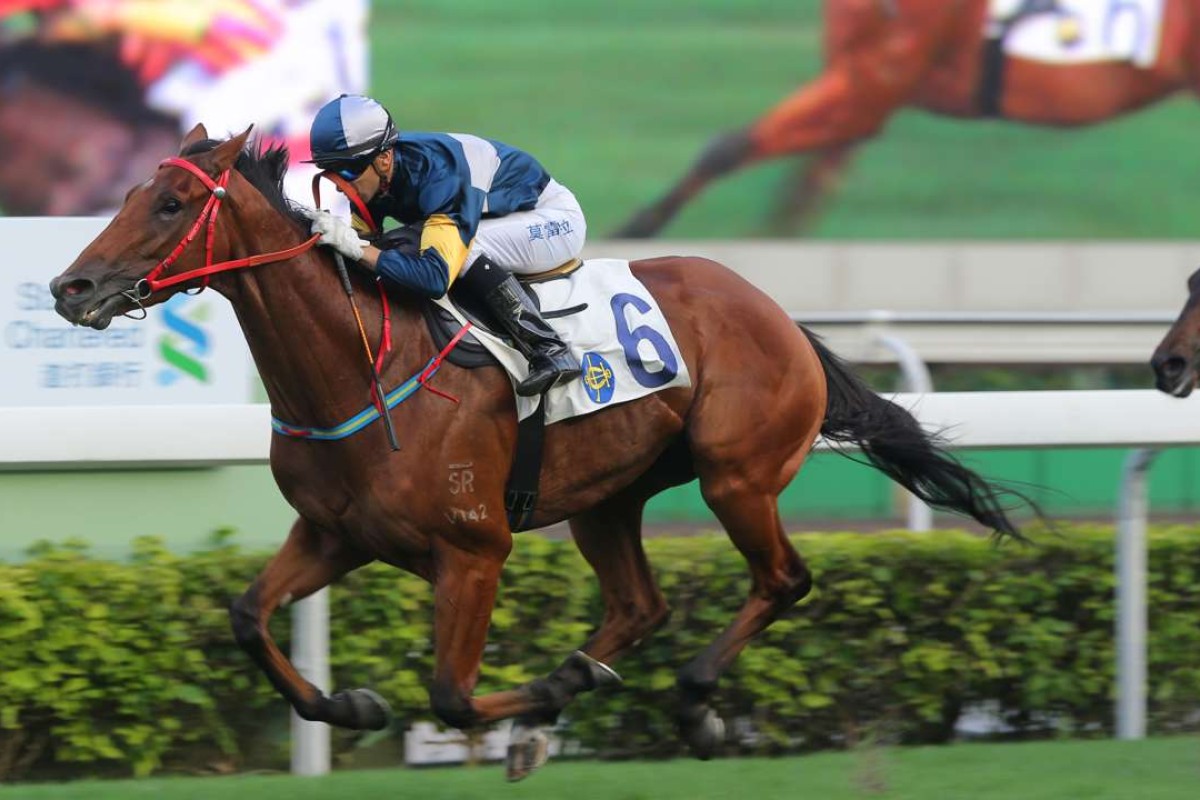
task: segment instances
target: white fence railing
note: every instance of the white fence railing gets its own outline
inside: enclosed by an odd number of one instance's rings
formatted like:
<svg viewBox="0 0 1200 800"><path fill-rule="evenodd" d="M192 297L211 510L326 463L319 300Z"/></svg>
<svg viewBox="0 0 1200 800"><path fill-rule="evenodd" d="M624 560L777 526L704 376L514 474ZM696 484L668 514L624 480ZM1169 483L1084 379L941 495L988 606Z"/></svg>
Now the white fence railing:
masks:
<svg viewBox="0 0 1200 800"><path fill-rule="evenodd" d="M0 470L197 466L262 463L268 459L271 436L268 407L260 405L225 406L8 408L0 416ZM927 428L943 431L955 448L1125 447L1152 448L1200 444L1200 406L1151 391L1059 391L899 394L893 399L912 410ZM1151 457L1143 453L1132 457L1126 471L1118 522L1118 736L1139 739L1145 731L1145 518L1147 511L1144 475ZM328 681L328 606L324 596L297 603L295 660L302 673L319 685ZM328 731L326 726L295 721L293 771L316 775L328 769Z"/></svg>
<svg viewBox="0 0 1200 800"><path fill-rule="evenodd" d="M0 470L209 466L266 463L272 434L268 405L232 405L5 408L0 416ZM1113 390L1107 391L983 392L943 392L893 395L892 399L912 410L926 427L946 431L954 448L1143 447L1200 444L1200 407L1150 390Z"/></svg>
<svg viewBox="0 0 1200 800"><path fill-rule="evenodd" d="M901 337L928 363L1004 364L1145 365L1151 353L1177 315L1178 311L937 311L845 310L792 312L792 319L821 334L834 351L856 363L887 363L895 360L895 352L880 341L883 336Z"/></svg>

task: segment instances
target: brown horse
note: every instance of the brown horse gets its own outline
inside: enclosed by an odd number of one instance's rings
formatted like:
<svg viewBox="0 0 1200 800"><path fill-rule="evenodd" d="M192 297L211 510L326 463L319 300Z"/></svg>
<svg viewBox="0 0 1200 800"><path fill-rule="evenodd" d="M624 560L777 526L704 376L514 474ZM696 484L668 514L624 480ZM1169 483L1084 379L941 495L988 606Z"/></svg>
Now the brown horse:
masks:
<svg viewBox="0 0 1200 800"><path fill-rule="evenodd" d="M661 231L683 206L714 180L761 160L796 154L813 155L785 199L774 222L777 229L802 227L841 179L857 146L877 134L894 113L907 106L959 118L1000 117L1025 124L1062 127L1094 124L1146 106L1180 90L1200 91L1200 8L1191 0L1166 0L1159 53L1152 67L1142 68L1118 60L1070 64L1053 64L999 55L984 33L989 0L827 0L825 30L826 67L823 73L746 127L720 135L704 150L685 176L655 203L635 214L615 235L621 237L650 237ZM1057 0L1013 0L1014 14L1019 18L1062 13ZM1137 13L1126 4L1112 0L1111 14Z"/></svg>
<svg viewBox="0 0 1200 800"><path fill-rule="evenodd" d="M176 148L180 131L177 120L147 108L140 85L111 48L98 44L49 44L28 40L0 47L0 210L9 215L30 216L87 215L119 209L125 189Z"/></svg>
<svg viewBox="0 0 1200 800"><path fill-rule="evenodd" d="M1156 387L1162 392L1181 398L1189 396L1195 388L1200 377L1200 269L1188 279L1188 298L1177 320L1169 330L1153 354L1151 364L1156 376Z"/></svg>
<svg viewBox="0 0 1200 800"><path fill-rule="evenodd" d="M299 514L286 543L231 611L234 636L302 717L354 729L380 728L387 724L386 704L368 689L325 695L303 679L271 639L267 622L275 610L376 559L410 571L433 583L436 667L430 691L432 711L450 726L470 728L513 716L520 719L509 752L511 778L521 778L540 762L542 737L530 730L553 721L573 696L619 679L608 665L663 623L669 609L652 576L640 539L643 504L660 490L698 478L705 499L750 565L751 594L730 626L679 672L681 732L697 754L707 758L721 743L723 725L709 704L720 675L752 638L809 591L813 579L783 531L776 497L796 474L818 435L858 446L875 466L935 506L967 514L1002 535L1020 535L1001 506L1001 492L946 454L905 409L881 398L765 295L722 265L704 259L676 257L634 262L632 269L664 310L694 383L549 426L545 436L540 500L528 528L568 520L575 541L599 579L607 613L587 643L548 676L516 689L473 697L501 570L514 541L502 504L517 428L512 385L500 370L442 368L437 387L462 399L459 405L422 391L392 412L404 445L393 453L377 430L333 442L275 436L270 464L283 494ZM184 141L181 156L132 189L114 220L51 285L60 315L75 323L103 329L114 317L189 286L207 248L189 242L218 197L227 211L210 230L211 259L245 259L258 254L285 264L214 274L211 283L235 308L277 417L295 424L330 426L369 404L369 366L330 253L306 247L307 223L284 199L280 188L287 152L244 147L247 133L217 144L198 126ZM395 347L382 368L387 386L419 371L436 351L416 296L394 296ZM367 320L380 319L382 302L369 291L362 291ZM167 275L182 280L167 292L155 288ZM377 342L382 324L371 323L366 333ZM455 472L473 464L470 485ZM357 274L351 278L363 290L370 284Z"/></svg>

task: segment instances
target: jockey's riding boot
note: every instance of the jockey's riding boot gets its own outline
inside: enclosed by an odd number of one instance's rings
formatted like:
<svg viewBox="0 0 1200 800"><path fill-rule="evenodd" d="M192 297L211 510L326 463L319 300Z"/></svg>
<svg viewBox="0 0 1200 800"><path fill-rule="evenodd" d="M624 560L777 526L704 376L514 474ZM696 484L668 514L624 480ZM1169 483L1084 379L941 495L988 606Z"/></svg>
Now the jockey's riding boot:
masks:
<svg viewBox="0 0 1200 800"><path fill-rule="evenodd" d="M516 278L485 257L479 257L472 265L467 277L469 283L488 288L482 293L482 298L503 329L514 341L517 348L529 361L529 375L515 387L518 395L525 396L539 396L557 384L579 376L582 370L567 346L541 315L538 309Z"/></svg>

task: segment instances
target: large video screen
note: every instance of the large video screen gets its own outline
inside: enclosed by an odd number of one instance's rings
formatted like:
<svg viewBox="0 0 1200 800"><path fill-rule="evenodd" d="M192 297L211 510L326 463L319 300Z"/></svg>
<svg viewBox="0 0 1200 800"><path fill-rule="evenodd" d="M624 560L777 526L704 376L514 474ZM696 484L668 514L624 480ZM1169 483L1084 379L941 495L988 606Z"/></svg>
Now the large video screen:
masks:
<svg viewBox="0 0 1200 800"><path fill-rule="evenodd" d="M86 215L110 212L198 120L216 134L255 128L294 149L293 197L308 196L307 128L319 104L342 92L370 92L389 108L401 129L475 133L527 149L583 202L592 238L633 235L678 238L791 237L891 239L1026 238L1193 238L1198 227L1196 134L1200 113L1187 87L1196 36L1182 0L1060 0L1056 2L905 0L612 0L608 2L505 0L0 0L0 209L8 215Z"/></svg>

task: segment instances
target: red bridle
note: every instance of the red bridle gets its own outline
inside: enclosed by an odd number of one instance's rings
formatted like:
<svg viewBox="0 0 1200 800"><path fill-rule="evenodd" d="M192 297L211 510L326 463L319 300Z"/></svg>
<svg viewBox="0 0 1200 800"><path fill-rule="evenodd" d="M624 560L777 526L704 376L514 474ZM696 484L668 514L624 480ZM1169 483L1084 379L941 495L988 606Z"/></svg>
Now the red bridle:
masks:
<svg viewBox="0 0 1200 800"><path fill-rule="evenodd" d="M136 300L145 300L158 290L198 278L205 278L203 286L207 286L208 277L218 273L286 260L301 254L312 248L320 238L316 234L297 246L284 250L237 259L213 263L213 249L217 214L228 193L227 187L231 170L227 168L215 181L195 164L185 159L176 157L166 159L160 163L159 168L172 166L184 169L199 179L211 193L207 202L192 227L170 254L161 261L143 278L136 283L132 293ZM204 266L165 277L160 277L179 257L207 223Z"/></svg>
<svg viewBox="0 0 1200 800"><path fill-rule="evenodd" d="M185 169L199 179L211 193L204 207L192 227L175 248L126 294L140 309L142 300L149 298L155 291L197 278L205 278L202 286L207 286L207 278L213 274L290 259L312 248L321 237L315 234L299 245L285 250L215 263L213 257L216 217L226 195L231 169L226 169L215 180L190 161L176 157L161 161L159 168L171 166ZM383 418L393 450L399 449L392 431L386 396L379 378L384 358L391 348L391 319L388 301L382 282L378 282L383 314L380 346L377 357L373 354L347 279L347 290L374 378L372 389L374 404ZM179 257L206 224L205 266L166 277L160 277ZM468 322L436 357L413 380L437 394L458 403L457 399L433 388L428 382L448 352L457 344L472 326ZM323 175L334 181L349 197L374 232L377 228L364 202L350 184L334 174L326 172L313 179L314 200L319 208L319 180Z"/></svg>

